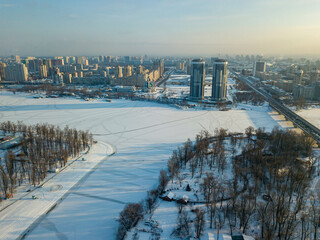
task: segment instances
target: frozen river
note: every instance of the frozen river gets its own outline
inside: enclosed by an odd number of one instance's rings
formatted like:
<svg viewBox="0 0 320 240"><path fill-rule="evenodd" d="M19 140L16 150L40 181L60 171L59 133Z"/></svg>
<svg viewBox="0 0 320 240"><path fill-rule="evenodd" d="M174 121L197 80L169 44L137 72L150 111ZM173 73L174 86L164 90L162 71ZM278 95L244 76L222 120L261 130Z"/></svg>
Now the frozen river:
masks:
<svg viewBox="0 0 320 240"><path fill-rule="evenodd" d="M272 118L268 107L245 107L247 110L233 110L227 111L209 110L180 110L161 104L123 100L116 100L110 103L99 100L88 102L78 99L65 98L49 99L33 99L31 95L22 94L16 95L5 92L0 92L0 121L16 121L20 120L27 124L46 122L64 127L65 125L79 129L88 130L93 133L95 139L111 144L116 150L116 154L109 158L83 183L75 190L50 213L41 222L26 238L31 239L114 239L117 227L116 218L127 202L137 202L145 196L147 190L157 183L159 170L166 167L167 160L173 149L189 138L193 139L198 132L205 129L213 133L214 129L222 127L234 131L242 131L249 126L257 127L265 127L268 131L279 124Z"/></svg>

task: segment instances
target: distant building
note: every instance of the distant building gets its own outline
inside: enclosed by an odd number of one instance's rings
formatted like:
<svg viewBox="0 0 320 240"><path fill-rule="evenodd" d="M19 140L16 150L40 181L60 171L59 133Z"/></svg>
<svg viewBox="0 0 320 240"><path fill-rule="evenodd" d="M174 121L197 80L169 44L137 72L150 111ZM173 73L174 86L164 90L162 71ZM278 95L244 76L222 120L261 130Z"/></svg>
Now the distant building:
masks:
<svg viewBox="0 0 320 240"><path fill-rule="evenodd" d="M63 82L66 84L71 84L72 82L72 74L68 73L66 74L64 74L63 77Z"/></svg>
<svg viewBox="0 0 320 240"><path fill-rule="evenodd" d="M62 65L58 66L58 67L61 72L67 73L71 73L76 72L77 68L76 66L70 65Z"/></svg>
<svg viewBox="0 0 320 240"><path fill-rule="evenodd" d="M124 68L124 77L128 77L132 75L132 67L128 65Z"/></svg>
<svg viewBox="0 0 320 240"><path fill-rule="evenodd" d="M105 59L106 64L107 63L111 63L111 61L112 57L110 56L106 56Z"/></svg>
<svg viewBox="0 0 320 240"><path fill-rule="evenodd" d="M63 57L64 61L65 64L69 64L70 62L70 58L68 56L64 56L66 57Z"/></svg>
<svg viewBox="0 0 320 240"><path fill-rule="evenodd" d="M305 86L298 84L299 85L295 85L293 89L293 95L295 99L301 99L301 98L305 99L310 100L314 99L315 95L315 88L312 86Z"/></svg>
<svg viewBox="0 0 320 240"><path fill-rule="evenodd" d="M187 74L190 75L191 73L191 63L187 65Z"/></svg>
<svg viewBox="0 0 320 240"><path fill-rule="evenodd" d="M39 68L39 77L42 78L47 78L47 69L46 65L40 65Z"/></svg>
<svg viewBox="0 0 320 240"><path fill-rule="evenodd" d="M0 61L0 76L3 81L5 78L5 70L6 64L5 63L1 63Z"/></svg>
<svg viewBox="0 0 320 240"><path fill-rule="evenodd" d="M19 63L21 60L20 56L16 55L13 55L12 57L15 62L15 63Z"/></svg>
<svg viewBox="0 0 320 240"><path fill-rule="evenodd" d="M300 84L302 83L303 75L303 70L296 70L294 76L294 83L296 84Z"/></svg>
<svg viewBox="0 0 320 240"><path fill-rule="evenodd" d="M153 68L154 70L158 70L160 75L160 77L162 77L164 73L164 59L159 59L161 60L157 60L153 62Z"/></svg>
<svg viewBox="0 0 320 240"><path fill-rule="evenodd" d="M69 63L71 64L75 64L76 62L76 57L72 56L70 57L69 58Z"/></svg>
<svg viewBox="0 0 320 240"><path fill-rule="evenodd" d="M52 67L51 59L44 59L43 62L44 65L46 65L47 70L51 69Z"/></svg>
<svg viewBox="0 0 320 240"><path fill-rule="evenodd" d="M176 64L176 68L179 70L184 70L184 62L179 62Z"/></svg>
<svg viewBox="0 0 320 240"><path fill-rule="evenodd" d="M314 99L316 100L320 100L320 81L316 81L318 82L313 82L312 84L314 88Z"/></svg>
<svg viewBox="0 0 320 240"><path fill-rule="evenodd" d="M122 68L123 67L117 66L116 69L116 74L117 78L122 78L123 77Z"/></svg>
<svg viewBox="0 0 320 240"><path fill-rule="evenodd" d="M211 65L213 65L218 58L216 57L211 57Z"/></svg>
<svg viewBox="0 0 320 240"><path fill-rule="evenodd" d="M139 65L136 70L137 74L142 74L143 72L143 66Z"/></svg>
<svg viewBox="0 0 320 240"><path fill-rule="evenodd" d="M76 63L79 64L83 64L83 62L84 58L79 56L77 57L76 58Z"/></svg>
<svg viewBox="0 0 320 240"><path fill-rule="evenodd" d="M104 56L99 56L99 62L104 62Z"/></svg>
<svg viewBox="0 0 320 240"><path fill-rule="evenodd" d="M281 89L282 89L287 92L291 92L293 91L293 87L294 85L292 80L278 80L275 82L275 86Z"/></svg>
<svg viewBox="0 0 320 240"><path fill-rule="evenodd" d="M310 81L311 83L314 82L318 81L320 73L320 70L316 69L315 69L311 71L310 74Z"/></svg>
<svg viewBox="0 0 320 240"><path fill-rule="evenodd" d="M204 91L205 71L205 61L204 61L201 59L193 59L191 63L191 69L190 88L190 97L196 99L203 99L204 97Z"/></svg>
<svg viewBox="0 0 320 240"><path fill-rule="evenodd" d="M15 81L22 82L27 81L28 77L28 71L24 64L20 63L16 63L16 64L6 66L5 69L5 79L8 81Z"/></svg>
<svg viewBox="0 0 320 240"><path fill-rule="evenodd" d="M131 61L131 56L125 56L124 59L126 64L129 64Z"/></svg>
<svg viewBox="0 0 320 240"><path fill-rule="evenodd" d="M57 66L64 65L64 59L63 58L59 59L61 58L57 59L52 59L51 62L52 66Z"/></svg>
<svg viewBox="0 0 320 240"><path fill-rule="evenodd" d="M54 68L53 73L53 79L55 84L63 84L63 76L60 72L59 68L55 67L57 68Z"/></svg>
<svg viewBox="0 0 320 240"><path fill-rule="evenodd" d="M31 72L36 72L36 60L34 59L28 59L30 60L26 60L26 66L28 67L28 71Z"/></svg>
<svg viewBox="0 0 320 240"><path fill-rule="evenodd" d="M161 59L160 62L160 67L159 74L160 72L160 77L162 77L164 73L164 59Z"/></svg>
<svg viewBox="0 0 320 240"><path fill-rule="evenodd" d="M226 60L220 59L215 59L213 63L213 67L212 86L212 99L216 101L225 101L226 99L227 90L228 72L228 68L227 70L228 63Z"/></svg>
<svg viewBox="0 0 320 240"><path fill-rule="evenodd" d="M106 67L105 70L108 77L110 74L110 68L112 67Z"/></svg>
<svg viewBox="0 0 320 240"><path fill-rule="evenodd" d="M255 61L253 72L254 76L258 75L258 73L264 73L266 70L266 62L262 61L257 61L256 63Z"/></svg>

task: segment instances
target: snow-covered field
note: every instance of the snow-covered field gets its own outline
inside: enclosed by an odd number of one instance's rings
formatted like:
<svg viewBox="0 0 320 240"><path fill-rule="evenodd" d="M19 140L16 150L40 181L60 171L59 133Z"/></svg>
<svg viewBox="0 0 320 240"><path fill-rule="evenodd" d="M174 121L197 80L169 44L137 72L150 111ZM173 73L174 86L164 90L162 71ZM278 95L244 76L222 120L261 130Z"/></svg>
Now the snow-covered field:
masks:
<svg viewBox="0 0 320 240"><path fill-rule="evenodd" d="M320 128L320 107L314 107L307 109L303 109L296 112L299 115L304 118L311 123L317 127Z"/></svg>
<svg viewBox="0 0 320 240"><path fill-rule="evenodd" d="M42 122L63 126L68 125L75 128L92 131L95 139L112 144L116 150L116 154L104 161L90 176L49 214L42 221L26 238L31 239L114 239L117 227L116 218L127 202L137 202L143 198L148 190L157 183L159 170L166 167L167 160L173 149L189 138L193 139L200 130L205 129L213 133L214 129L222 127L234 131L242 131L249 126L257 127L265 127L268 132L275 126L279 126L279 122L270 114L271 109L266 106L256 107L242 106L243 110L220 111L216 110L182 110L155 103L123 100L113 100L111 104L100 100L87 102L82 100L69 98L46 99L33 99L31 95L0 92L0 121L16 121L20 120L27 124ZM19 219L10 218L10 222L19 225ZM26 205L25 210L34 207ZM5 220L2 225L6 225Z"/></svg>

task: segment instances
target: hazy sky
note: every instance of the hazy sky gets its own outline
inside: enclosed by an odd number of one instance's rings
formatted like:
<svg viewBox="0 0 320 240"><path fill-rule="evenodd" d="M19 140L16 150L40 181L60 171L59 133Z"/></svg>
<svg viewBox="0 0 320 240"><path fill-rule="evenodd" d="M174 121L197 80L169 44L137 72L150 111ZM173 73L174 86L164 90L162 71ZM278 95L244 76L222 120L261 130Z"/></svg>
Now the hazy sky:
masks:
<svg viewBox="0 0 320 240"><path fill-rule="evenodd" d="M202 55L224 54L307 55L320 55L320 0L49 0L0 0L0 55L9 55L13 54L38 56L53 55Z"/></svg>

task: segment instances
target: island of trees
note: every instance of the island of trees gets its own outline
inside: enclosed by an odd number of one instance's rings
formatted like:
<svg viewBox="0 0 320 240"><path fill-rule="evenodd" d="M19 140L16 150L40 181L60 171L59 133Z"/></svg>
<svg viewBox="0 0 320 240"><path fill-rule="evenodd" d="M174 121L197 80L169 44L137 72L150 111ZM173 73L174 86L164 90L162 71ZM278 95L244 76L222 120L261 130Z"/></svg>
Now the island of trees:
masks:
<svg viewBox="0 0 320 240"><path fill-rule="evenodd" d="M35 186L41 183L52 169L58 169L66 165L68 160L77 156L91 145L93 141L92 136L88 131L83 131L70 128L67 126L63 129L56 126L43 123L44 124L29 125L23 124L20 120L16 123L8 121L0 123L0 132L4 135L19 136L20 140L18 146L8 150L2 151L2 158L0 158L0 199L13 195L16 187L26 182Z"/></svg>
<svg viewBox="0 0 320 240"><path fill-rule="evenodd" d="M134 203L127 205L120 215L119 222L118 239L124 239L127 231L138 224L140 231L145 225L139 223L141 219L152 218L156 221L156 216L149 214L154 206L162 208L156 202L167 200L174 202L177 206L177 215L176 226L172 232L171 238L183 239L192 236L200 238L204 232L212 231L216 233L222 232L231 235L238 233L249 235L257 239L277 240L304 239L319 239L320 215L320 194L315 187L320 171L318 163L318 158L314 150L314 140L306 135L274 128L271 132L266 132L263 128L255 129L249 126L244 133L231 133L224 129L216 129L212 136L208 131L201 131L196 137L195 141L188 140L174 151L168 161L168 168L160 173L158 188L148 192L146 200L141 203ZM147 230L154 235L161 236L160 225ZM183 198L186 194L190 198Z"/></svg>

